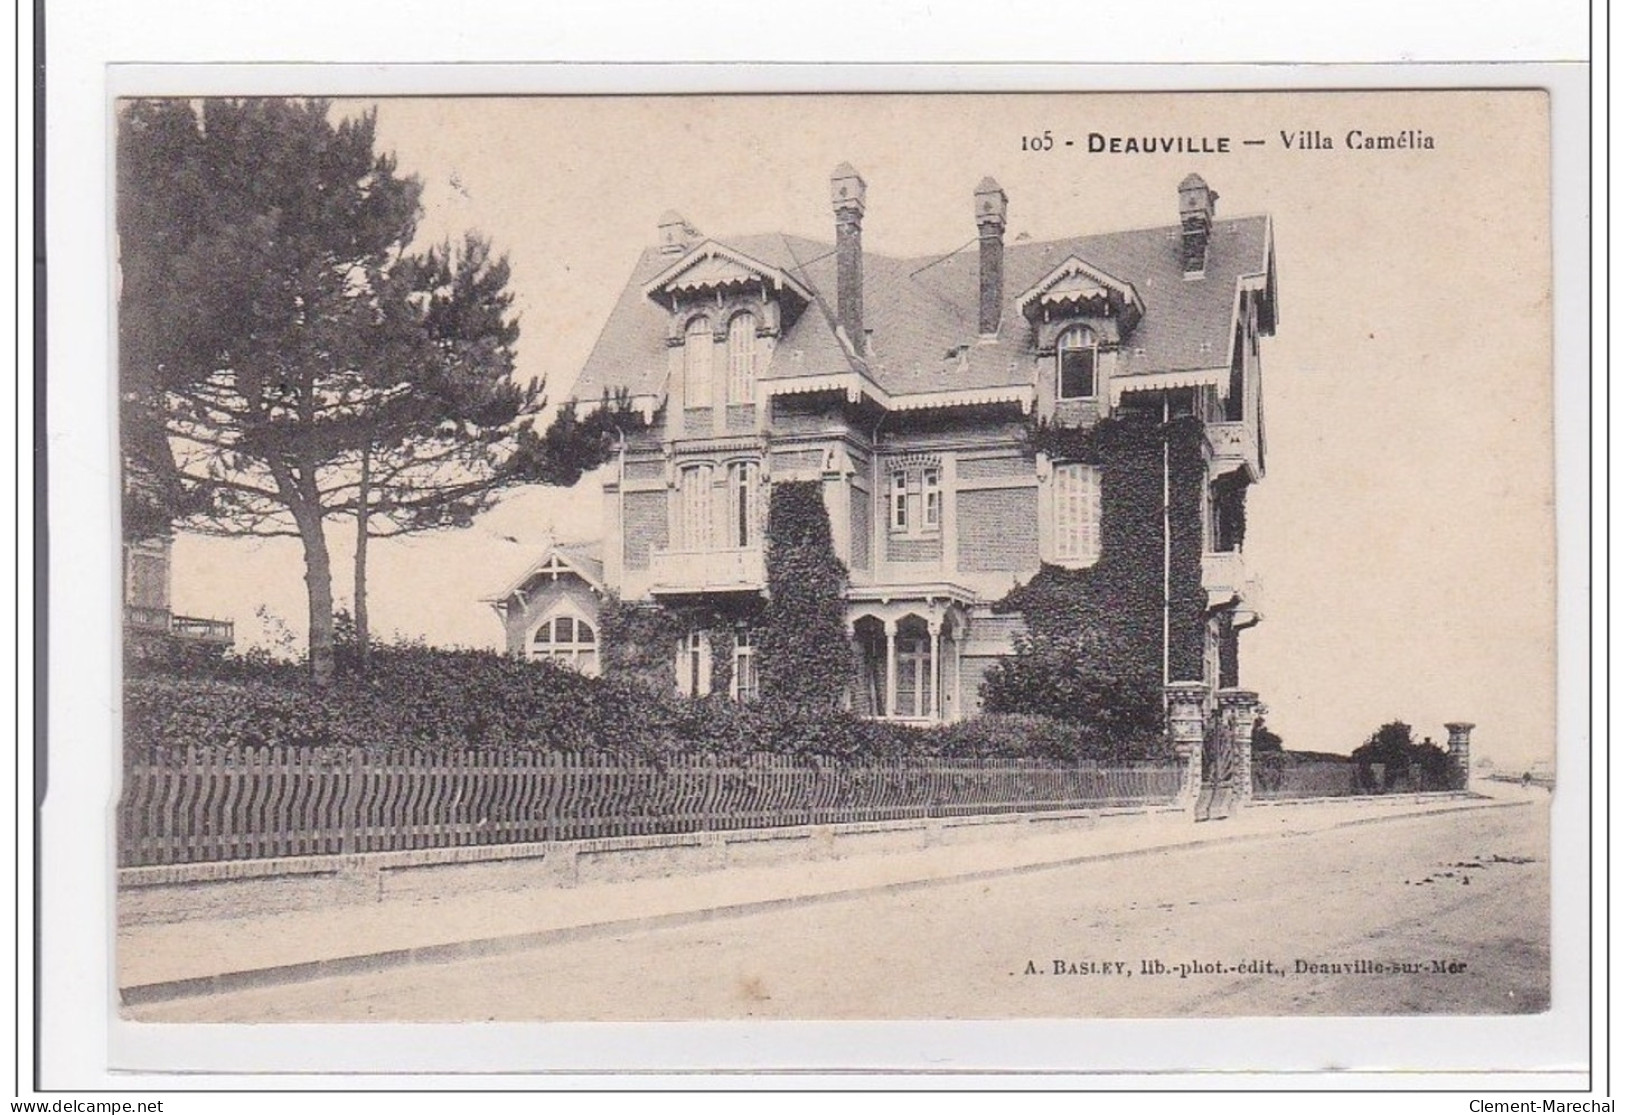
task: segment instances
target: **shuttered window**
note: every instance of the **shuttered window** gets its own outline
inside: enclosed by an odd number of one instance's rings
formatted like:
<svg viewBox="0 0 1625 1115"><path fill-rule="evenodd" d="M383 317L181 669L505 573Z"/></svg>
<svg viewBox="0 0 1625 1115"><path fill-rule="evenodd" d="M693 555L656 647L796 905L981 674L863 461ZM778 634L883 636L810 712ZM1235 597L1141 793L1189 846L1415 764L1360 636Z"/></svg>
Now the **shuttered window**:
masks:
<svg viewBox="0 0 1625 1115"><path fill-rule="evenodd" d="M1056 558L1061 561L1091 563L1098 559L1100 554L1100 526L1101 510L1099 469L1082 464L1057 464L1053 470L1052 481L1053 515Z"/></svg>

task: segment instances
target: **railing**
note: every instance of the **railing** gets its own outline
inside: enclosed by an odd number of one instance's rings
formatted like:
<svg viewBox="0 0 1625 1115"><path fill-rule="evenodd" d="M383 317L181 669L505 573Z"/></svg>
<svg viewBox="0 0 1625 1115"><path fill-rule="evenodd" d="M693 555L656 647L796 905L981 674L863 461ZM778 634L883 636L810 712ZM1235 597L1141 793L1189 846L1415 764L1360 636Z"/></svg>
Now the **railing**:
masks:
<svg viewBox="0 0 1625 1115"><path fill-rule="evenodd" d="M168 609L126 604L125 609L125 621L128 626L145 630L169 631L171 615Z"/></svg>
<svg viewBox="0 0 1625 1115"><path fill-rule="evenodd" d="M743 590L761 589L766 583L764 552L761 545L751 547L718 549L655 549L651 555L651 591L658 593Z"/></svg>
<svg viewBox="0 0 1625 1115"><path fill-rule="evenodd" d="M142 632L167 634L182 640L230 645L234 640L234 622L207 618L175 615L163 608L126 604L125 609L125 620L128 627Z"/></svg>
<svg viewBox="0 0 1625 1115"><path fill-rule="evenodd" d="M234 641L234 622L203 618L176 615L172 617L171 633L178 638L210 642L217 642L229 644Z"/></svg>
<svg viewBox="0 0 1625 1115"><path fill-rule="evenodd" d="M473 752L406 755L384 759L283 748L199 748L163 760L127 764L118 814L119 863L126 866L496 844L1164 803L1179 790L1180 769L1161 765L1115 767L1008 760L810 762L775 756L720 760L694 755L661 763L537 752Z"/></svg>

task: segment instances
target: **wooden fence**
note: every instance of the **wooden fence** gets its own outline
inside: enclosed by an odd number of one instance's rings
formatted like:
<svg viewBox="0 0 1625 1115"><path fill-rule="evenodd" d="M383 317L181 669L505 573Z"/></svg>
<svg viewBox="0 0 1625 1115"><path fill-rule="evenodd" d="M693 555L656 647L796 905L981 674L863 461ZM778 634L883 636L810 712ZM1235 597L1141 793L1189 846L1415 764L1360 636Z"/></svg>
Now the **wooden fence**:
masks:
<svg viewBox="0 0 1625 1115"><path fill-rule="evenodd" d="M696 755L662 763L539 752L474 752L405 755L381 759L279 748L194 750L159 761L127 764L119 809L119 861L128 866L427 848L1128 805L1171 801L1179 790L1179 768L1159 765L1117 767L1018 760L814 762L767 755L721 760Z"/></svg>

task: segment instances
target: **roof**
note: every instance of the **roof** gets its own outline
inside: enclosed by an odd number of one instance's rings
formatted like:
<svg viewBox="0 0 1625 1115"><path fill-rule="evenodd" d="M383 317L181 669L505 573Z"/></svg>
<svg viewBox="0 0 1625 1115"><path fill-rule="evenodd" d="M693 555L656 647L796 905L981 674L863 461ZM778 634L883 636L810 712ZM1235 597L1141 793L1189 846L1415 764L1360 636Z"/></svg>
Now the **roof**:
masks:
<svg viewBox="0 0 1625 1115"><path fill-rule="evenodd" d="M602 592L606 591L601 542L581 542L576 543L555 543L547 546L518 578L508 583L502 591L486 598L487 603L499 604L526 588L533 579L548 566L556 555L561 564L573 571L595 590Z"/></svg>
<svg viewBox="0 0 1625 1115"><path fill-rule="evenodd" d="M1137 292L1145 312L1120 349L1115 378L1227 367L1239 296L1245 285L1257 285L1274 302L1272 229L1267 217L1253 216L1214 221L1204 275L1186 278L1179 225L1046 241L1005 241L1004 305L997 337L978 338L979 262L975 244L944 257L897 258L866 251L863 261L865 326L870 338L866 360L855 360L835 334L836 267L834 244L779 233L708 238L680 259L715 245L782 273L810 295L810 304L780 338L770 363L757 374L765 380L860 372L891 396L1031 386L1034 327L1021 314L1020 299L1072 257ZM587 403L620 388L635 396L663 396L666 376L669 311L650 297L648 287L663 274L683 271L671 254L651 246L640 255L571 393ZM1273 328L1273 304L1264 321Z"/></svg>

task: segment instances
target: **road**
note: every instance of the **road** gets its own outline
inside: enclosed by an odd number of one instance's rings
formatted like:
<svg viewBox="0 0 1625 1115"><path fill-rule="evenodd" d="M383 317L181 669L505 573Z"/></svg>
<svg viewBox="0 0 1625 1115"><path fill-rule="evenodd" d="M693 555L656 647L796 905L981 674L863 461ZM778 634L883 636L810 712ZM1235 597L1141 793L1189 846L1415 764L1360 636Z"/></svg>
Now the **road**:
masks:
<svg viewBox="0 0 1625 1115"><path fill-rule="evenodd" d="M813 903L789 909L564 943L498 958L429 965L153 1004L129 1012L144 1021L353 1021L1169 1017L1233 1015L1491 1013L1539 1011L1549 1004L1549 860L1546 810L1530 805L1375 821L1313 834L1236 841L884 895Z"/></svg>

